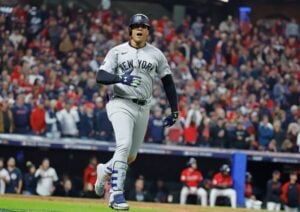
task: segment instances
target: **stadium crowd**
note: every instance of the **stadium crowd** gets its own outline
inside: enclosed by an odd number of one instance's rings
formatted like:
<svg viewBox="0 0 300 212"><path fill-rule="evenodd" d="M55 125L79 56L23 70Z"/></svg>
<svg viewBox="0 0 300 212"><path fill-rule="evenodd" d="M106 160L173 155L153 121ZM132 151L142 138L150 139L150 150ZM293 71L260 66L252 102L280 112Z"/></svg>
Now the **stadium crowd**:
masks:
<svg viewBox="0 0 300 212"><path fill-rule="evenodd" d="M267 151L299 152L300 140L300 105L299 26L294 20L288 21L281 19L262 19L254 23L240 23L230 16L218 25L213 24L209 18L204 21L199 17L195 20L187 16L179 27L175 27L173 22L167 17L152 20L151 43L160 48L166 56L173 72L179 99L180 119L172 128L164 129L162 125L162 118L170 112L161 84L157 81L154 89L152 103L152 113L145 142L210 147L231 148ZM60 5L50 9L46 4L39 7L18 5L9 13L1 13L0 18L1 71L0 82L0 132L42 135L50 138L69 137L113 141L112 127L105 112L105 105L110 95L109 87L97 85L95 75L108 49L127 39L127 16L120 11L106 10L85 11L70 4L65 8Z"/></svg>

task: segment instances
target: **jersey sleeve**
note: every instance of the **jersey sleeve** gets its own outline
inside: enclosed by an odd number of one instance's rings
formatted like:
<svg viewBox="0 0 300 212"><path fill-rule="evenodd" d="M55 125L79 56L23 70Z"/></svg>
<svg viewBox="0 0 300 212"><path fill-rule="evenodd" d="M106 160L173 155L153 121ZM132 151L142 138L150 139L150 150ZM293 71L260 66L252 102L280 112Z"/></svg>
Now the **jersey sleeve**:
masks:
<svg viewBox="0 0 300 212"><path fill-rule="evenodd" d="M102 64L100 65L99 69L102 70L106 71L106 72L114 74L115 71L117 67L117 56L116 49L114 48L110 50L107 54Z"/></svg>
<svg viewBox="0 0 300 212"><path fill-rule="evenodd" d="M157 72L159 77L162 78L167 75L170 74L171 74L171 70L167 60L166 58L160 50L159 51L158 58L159 56L158 63Z"/></svg>

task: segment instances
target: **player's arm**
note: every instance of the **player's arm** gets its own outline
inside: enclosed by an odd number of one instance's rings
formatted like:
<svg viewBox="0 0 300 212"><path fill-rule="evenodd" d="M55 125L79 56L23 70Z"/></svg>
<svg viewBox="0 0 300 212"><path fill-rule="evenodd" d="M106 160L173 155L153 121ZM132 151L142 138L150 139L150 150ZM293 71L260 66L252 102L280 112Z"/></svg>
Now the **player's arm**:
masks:
<svg viewBox="0 0 300 212"><path fill-rule="evenodd" d="M96 75L96 79L97 83L104 84L104 85L108 85L118 83L122 82L121 81L121 77L118 75L109 73L105 71L100 69L100 71L99 69Z"/></svg>
<svg viewBox="0 0 300 212"><path fill-rule="evenodd" d="M123 74L121 75L112 74L101 69L97 72L96 79L97 83L108 85L113 84L120 83L131 86L136 87L141 84L141 76L131 75L131 73L133 70L134 69L128 70Z"/></svg>
<svg viewBox="0 0 300 212"><path fill-rule="evenodd" d="M175 85L172 77L171 74L168 74L161 79L166 93L167 98L171 108L172 114L164 120L164 126L172 126L176 121L178 117L178 108L177 95Z"/></svg>

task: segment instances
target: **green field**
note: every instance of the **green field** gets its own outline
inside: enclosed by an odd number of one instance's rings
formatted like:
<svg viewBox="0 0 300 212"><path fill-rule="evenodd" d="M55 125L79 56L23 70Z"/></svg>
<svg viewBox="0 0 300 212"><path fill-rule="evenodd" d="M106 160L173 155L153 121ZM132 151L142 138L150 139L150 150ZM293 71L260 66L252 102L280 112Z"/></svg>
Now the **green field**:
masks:
<svg viewBox="0 0 300 212"><path fill-rule="evenodd" d="M67 198L47 197L29 196L4 195L0 197L0 212L55 212L113 212L113 210L107 206L107 203L103 200L88 199L78 198ZM234 209L223 207L216 207L212 208L208 207L203 207L195 205L182 206L177 204L168 204L148 203L144 203L130 202L130 212L196 212L249 212L253 210L239 209Z"/></svg>

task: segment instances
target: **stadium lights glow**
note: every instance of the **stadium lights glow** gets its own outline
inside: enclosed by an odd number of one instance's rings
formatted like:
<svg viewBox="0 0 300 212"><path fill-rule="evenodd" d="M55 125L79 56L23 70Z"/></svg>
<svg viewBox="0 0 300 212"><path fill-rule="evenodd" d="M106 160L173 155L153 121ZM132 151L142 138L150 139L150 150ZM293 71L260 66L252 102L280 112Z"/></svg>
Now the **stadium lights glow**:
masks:
<svg viewBox="0 0 300 212"><path fill-rule="evenodd" d="M228 3L230 1L228 0L218 0L224 3Z"/></svg>

